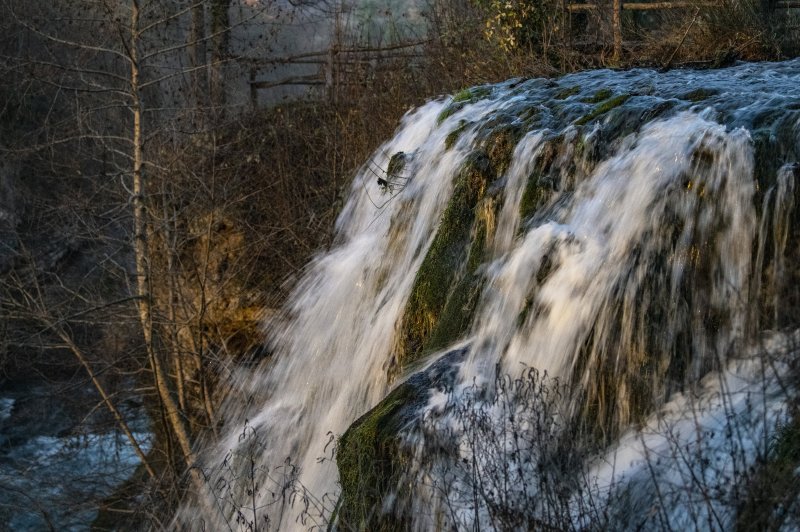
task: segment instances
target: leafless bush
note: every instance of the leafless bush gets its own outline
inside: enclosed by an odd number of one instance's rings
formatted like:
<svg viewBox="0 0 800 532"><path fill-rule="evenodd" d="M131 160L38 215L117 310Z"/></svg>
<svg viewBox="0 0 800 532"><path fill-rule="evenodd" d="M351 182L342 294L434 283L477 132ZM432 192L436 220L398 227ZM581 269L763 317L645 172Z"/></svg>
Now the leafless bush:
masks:
<svg viewBox="0 0 800 532"><path fill-rule="evenodd" d="M414 451L407 474L398 485L394 512L400 515L410 514L431 528L472 529L603 530L608 528L629 530L694 528L724 530L760 523L796 523L798 509L794 503L800 487L789 471L797 468L796 421L791 421L794 373L785 369L798 349L790 337L776 348L774 343L693 385L689 384L642 425L628 428L607 448L578 428L586 423L569 419L563 406L570 391L565 384L529 369L520 378L499 377L490 388L473 386L435 401L420 429L406 440Z"/></svg>
<svg viewBox="0 0 800 532"><path fill-rule="evenodd" d="M331 494L312 494L299 479L300 470L288 459L280 466L268 466L259 461L265 453L265 445L256 429L249 424L245 424L235 450L229 451L220 464L213 469L206 469L198 465L208 487L209 499L197 503L214 506L205 517L189 516L181 517L182 522L192 530L199 528L212 529L223 524L232 530L251 532L278 530L289 522L295 521L310 530L324 530L336 512L337 497ZM333 438L324 448L333 452ZM210 523L203 520L211 515ZM319 459L327 460L330 456Z"/></svg>

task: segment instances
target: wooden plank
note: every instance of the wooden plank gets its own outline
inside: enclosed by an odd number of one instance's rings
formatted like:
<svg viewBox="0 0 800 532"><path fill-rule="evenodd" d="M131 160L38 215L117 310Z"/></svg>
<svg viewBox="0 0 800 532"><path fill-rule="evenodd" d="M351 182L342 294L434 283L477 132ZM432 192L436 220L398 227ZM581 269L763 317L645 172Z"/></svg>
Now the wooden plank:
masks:
<svg viewBox="0 0 800 532"><path fill-rule="evenodd" d="M305 86L321 85L325 85L325 80L320 79L318 75L314 75L310 76L300 76L287 78L282 80L273 82L263 81L249 81L251 89L267 89L280 86L291 85L307 85Z"/></svg>
<svg viewBox="0 0 800 532"><path fill-rule="evenodd" d="M781 9L800 9L800 1L794 0L786 0L782 1L778 1L776 4L776 8Z"/></svg>
<svg viewBox="0 0 800 532"><path fill-rule="evenodd" d="M714 7L718 4L703 2L677 1L673 2L654 2L650 3L636 2L623 3L623 9L628 10L649 10L672 9L680 9L692 7Z"/></svg>

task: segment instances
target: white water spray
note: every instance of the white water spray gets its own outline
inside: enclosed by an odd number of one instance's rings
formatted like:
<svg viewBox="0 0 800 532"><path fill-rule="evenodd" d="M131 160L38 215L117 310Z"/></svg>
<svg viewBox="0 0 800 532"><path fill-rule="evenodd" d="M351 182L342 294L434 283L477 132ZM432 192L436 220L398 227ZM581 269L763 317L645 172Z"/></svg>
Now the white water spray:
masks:
<svg viewBox="0 0 800 532"><path fill-rule="evenodd" d="M477 311L468 332L453 340L468 352L448 393L435 389L418 419L434 417L458 441L457 396L475 385L493 390L496 376L534 367L569 389L555 400L553 426L545 424L551 442L530 454L541 458L550 444L591 419L607 438L621 438L579 469L597 500L616 506L605 516L623 527L632 526L625 515L645 509L641 500L620 501L630 486L641 486L649 498L661 480L678 484L694 471L692 464L670 476L668 459L662 471L645 468L650 451L671 457L703 431L753 428L735 450L738 470L750 467L784 413L787 388L776 385L787 371L783 362L764 370L764 353L792 352L780 334L761 350L746 346L752 327L752 300L762 290L761 267L769 261L773 283L784 274L789 219L795 189L793 167L785 166L762 202L776 212L771 225L757 215L753 141L746 128L720 125L716 109L690 106L642 126L606 145L607 155L595 164L585 154L608 133L599 122L579 130L582 92L561 105L546 81L532 80L527 85L512 81L457 106L450 100L429 103L406 117L394 138L378 150L354 181L349 201L338 221L335 247L314 260L288 303L273 357L260 370L243 372L236 393L249 399L249 407L232 400L226 409L226 437L205 453L212 476L210 497L182 508L176 521L190 527L201 521L222 530L238 517L240 529L262 521L282 530L309 528L336 513L337 470L331 456L333 439L387 395L396 371L397 339L415 280L453 192L454 178L474 148L483 147L480 124L517 111L526 98L549 98L561 107L537 107L523 116L541 120L518 139L505 172L496 176L494 196L500 205L479 272L483 282ZM488 504L456 497L470 479L443 469L455 458L483 467L486 459L462 441L454 458L428 460L432 435L416 427L401 438L419 465L405 477L427 482L409 506L420 510L404 521L421 530L445 525L488 526L494 521ZM581 511L585 501L575 494L562 500L564 512L554 517L543 503L529 505L526 480L541 475L532 465L516 467L508 460L525 493L507 500L532 523L584 528L592 514ZM553 139L559 140L555 184L543 194L535 217L522 217L520 204ZM677 495L655 509L662 526L680 525L681 507L692 503ZM694 515L725 528L733 522L730 497ZM755 102L731 112L733 124L754 120ZM482 407L490 418L505 424L496 404ZM391 515L396 496L388 494L379 511ZM402 170L389 169L394 154L402 154ZM428 364L415 369L425 371L441 354L428 352ZM765 257L765 239L773 239L772 258ZM649 88L661 79L643 70ZM584 91L592 90L595 74L589 73ZM713 458L729 448L711 445ZM569 163L579 159L580 171L570 171ZM447 137L457 130L461 133L454 143ZM664 76L673 93L676 80ZM635 75L624 82L636 86Z"/></svg>

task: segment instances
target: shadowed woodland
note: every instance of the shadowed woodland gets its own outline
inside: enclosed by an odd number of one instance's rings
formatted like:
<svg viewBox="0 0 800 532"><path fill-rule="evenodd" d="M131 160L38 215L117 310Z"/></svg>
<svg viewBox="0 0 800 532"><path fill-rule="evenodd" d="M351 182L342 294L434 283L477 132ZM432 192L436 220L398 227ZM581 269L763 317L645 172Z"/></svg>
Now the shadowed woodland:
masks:
<svg viewBox="0 0 800 532"><path fill-rule="evenodd" d="M606 6L560 0L508 2L493 0L396 2L387 10L336 1L206 0L68 0L56 2L1 0L0 5L0 389L32 386L65 409L64 434L116 431L137 457L128 475L92 500L94 529L168 528L173 509L187 491L206 489L203 473L196 465L198 441L215 440L225 422L216 414L238 366L269 360L268 339L284 299L312 256L331 244L333 225L348 193L351 178L410 109L440 95L507 78L552 77L588 68L719 68L738 61L783 60L800 52L800 12L794 2L679 2L656 9L616 1ZM41 499L27 510L52 529L60 528ZM6 424L27 423L39 414L16 408ZM398 172L377 165L374 175L388 187ZM544 393L533 380L520 384L537 399ZM25 503L10 495L0 514ZM140 428L133 411L145 411L149 429ZM0 501L14 488L0 480Z"/></svg>

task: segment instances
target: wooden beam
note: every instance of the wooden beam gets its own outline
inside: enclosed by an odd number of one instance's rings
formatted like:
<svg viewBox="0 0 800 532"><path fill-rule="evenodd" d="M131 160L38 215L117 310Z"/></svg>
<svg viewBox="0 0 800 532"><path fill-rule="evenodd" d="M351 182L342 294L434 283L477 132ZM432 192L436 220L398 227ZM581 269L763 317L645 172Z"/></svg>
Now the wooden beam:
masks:
<svg viewBox="0 0 800 532"><path fill-rule="evenodd" d="M280 86L293 85L307 85L305 86L321 85L325 85L325 80L321 79L316 75L312 76L300 76L287 78L282 80L273 82L265 81L249 81L251 89L267 89Z"/></svg>
<svg viewBox="0 0 800 532"><path fill-rule="evenodd" d="M344 55L358 55L375 54L375 57L380 58L382 53L411 48L420 47L432 41L428 40L421 40L412 42L384 46L372 47L363 47L343 48L339 49L333 48L322 50L308 52L284 57L272 58L261 58L239 57L235 58L237 61L257 66L265 65L294 63L304 60L313 60L313 58L324 58L320 61L327 63L327 57L332 53L337 56Z"/></svg>
<svg viewBox="0 0 800 532"><path fill-rule="evenodd" d="M714 7L718 4L707 2L677 1L668 1L664 2L622 2L622 10L649 10L672 9L680 9L692 7ZM572 4L567 6L568 11L574 12L583 11L590 11L599 9L598 4L588 3ZM800 0L792 0L788 2L780 2L779 5L785 3L800 4Z"/></svg>
<svg viewBox="0 0 800 532"><path fill-rule="evenodd" d="M638 2L628 2L623 4L623 9L628 10L649 10L672 9L680 9L692 7L715 7L717 4L705 2L677 1L672 2L654 2L650 3Z"/></svg>
<svg viewBox="0 0 800 532"><path fill-rule="evenodd" d="M778 1L776 4L776 8L781 9L800 9L800 1L796 0L786 0L782 1Z"/></svg>

